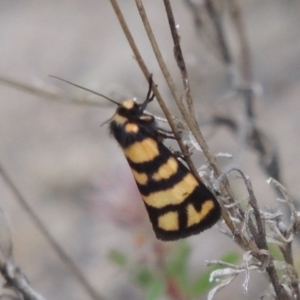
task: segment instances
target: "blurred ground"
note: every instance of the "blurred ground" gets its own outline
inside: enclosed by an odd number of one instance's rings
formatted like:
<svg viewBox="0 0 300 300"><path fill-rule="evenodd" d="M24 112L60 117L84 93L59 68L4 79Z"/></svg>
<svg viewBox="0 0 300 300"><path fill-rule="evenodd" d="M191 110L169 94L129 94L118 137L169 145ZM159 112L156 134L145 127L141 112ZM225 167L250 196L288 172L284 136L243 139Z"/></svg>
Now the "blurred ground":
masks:
<svg viewBox="0 0 300 300"><path fill-rule="evenodd" d="M113 299L119 294L120 299L134 299L130 293L125 296L124 287L128 290L128 275L108 261L107 254L110 249L121 248L137 257L142 254L135 243L135 234L145 233L153 235L147 218L127 221L129 217L145 214L129 170L120 150L101 124L113 114L115 108L109 105L104 108L70 105L53 102L0 84L0 161L9 172L24 195L66 250L76 261L101 293ZM87 97L85 93L48 77L48 75L56 75L101 92L117 100L135 96L142 99L147 89L147 85L134 59L109 2L104 0L18 1L3 1L0 5L0 75L41 86L64 89L66 93ZM256 81L264 89L256 103L259 124L273 139L278 147L284 180L291 194L300 197L299 173L300 139L299 103L300 85L300 1L243 1L247 31L251 47ZM11 226L16 259L24 270L35 288L48 299L89 299L65 268L19 206L5 185L0 181L0 202L8 217ZM200 102L199 115L205 115L205 111L214 105L232 105L223 97L229 90L224 77L224 69L210 54L196 37L191 16L182 1L174 1L173 9L180 28L181 40L189 67L193 93ZM232 162L222 161L224 168L237 166L250 176L261 206L276 205L274 192L265 184L266 176L258 167L256 154L240 145L225 128L209 137L208 142L214 152L231 152L236 156ZM222 253L236 248L234 244L214 228L190 240L193 246L193 268L198 271L203 269L205 260L218 258ZM120 1L127 20L139 47L165 98L170 96L147 40L133 1ZM144 1L164 56L179 84L180 78L175 67L167 24L162 3L158 0ZM250 299L257 299L265 287L261 279L250 278ZM244 298L240 280L218 297L234 296L238 299ZM156 104L150 110L156 114L161 114ZM205 161L200 157L199 166Z"/></svg>

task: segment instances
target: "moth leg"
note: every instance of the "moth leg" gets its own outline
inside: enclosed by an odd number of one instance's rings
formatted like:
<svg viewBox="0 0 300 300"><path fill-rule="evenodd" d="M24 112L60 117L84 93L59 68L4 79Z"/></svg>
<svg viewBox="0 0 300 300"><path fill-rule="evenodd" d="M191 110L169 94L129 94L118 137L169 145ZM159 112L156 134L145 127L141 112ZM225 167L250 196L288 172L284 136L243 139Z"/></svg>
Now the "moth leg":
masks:
<svg viewBox="0 0 300 300"><path fill-rule="evenodd" d="M180 158L184 160L188 157L190 157L193 153L194 152L190 152L188 148L186 153L182 153L184 152L178 150L174 150L170 148L169 148L172 153L176 158Z"/></svg>
<svg viewBox="0 0 300 300"><path fill-rule="evenodd" d="M172 131L163 129L161 128L157 128L157 133L159 138L164 139L171 139L178 140L181 138L176 138L173 133ZM181 134L183 132L179 132L181 136Z"/></svg>
<svg viewBox="0 0 300 300"><path fill-rule="evenodd" d="M188 146L189 145L185 145L185 151L183 152L179 150L175 150L171 147L169 147L169 149L176 158L180 158L184 160L186 160L186 158L190 157L193 153Z"/></svg>
<svg viewBox="0 0 300 300"><path fill-rule="evenodd" d="M153 81L153 77L152 74L150 74L148 80L149 85L148 90L145 101L140 105L140 111L143 112L146 108L149 103L154 100L155 95L152 89L154 85ZM154 86L157 87L157 85Z"/></svg>

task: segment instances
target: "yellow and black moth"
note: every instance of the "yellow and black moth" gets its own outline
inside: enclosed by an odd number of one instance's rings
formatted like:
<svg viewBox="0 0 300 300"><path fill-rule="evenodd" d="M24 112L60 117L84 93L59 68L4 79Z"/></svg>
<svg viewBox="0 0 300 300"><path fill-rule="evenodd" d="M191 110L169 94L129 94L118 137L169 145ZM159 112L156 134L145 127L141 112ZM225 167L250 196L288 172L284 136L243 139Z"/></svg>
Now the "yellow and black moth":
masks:
<svg viewBox="0 0 300 300"><path fill-rule="evenodd" d="M164 138L169 137L166 132L158 127L153 116L145 113L144 111L149 103L153 100L154 96L152 92L152 79L150 76L149 81L149 89L145 100L141 105L132 100L126 100L119 103L104 96L105 98L118 105L116 112L109 121L110 133L116 140L122 149L130 167L144 203L157 238L166 241L176 240L190 236L198 233L213 226L220 219L220 205L210 190L200 181L196 179L189 170L163 143Z"/></svg>

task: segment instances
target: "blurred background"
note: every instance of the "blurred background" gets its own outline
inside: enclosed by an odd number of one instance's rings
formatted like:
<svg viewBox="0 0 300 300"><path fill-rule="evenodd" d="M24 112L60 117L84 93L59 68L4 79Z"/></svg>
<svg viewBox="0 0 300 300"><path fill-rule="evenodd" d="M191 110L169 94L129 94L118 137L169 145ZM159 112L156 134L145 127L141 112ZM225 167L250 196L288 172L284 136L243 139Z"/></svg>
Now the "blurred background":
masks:
<svg viewBox="0 0 300 300"><path fill-rule="evenodd" d="M73 258L95 288L106 299L147 299L150 290L158 295L148 299L184 299L170 297L173 286L171 279L165 287L163 267L166 263L169 274L186 272L189 284L204 279L206 273L205 261L232 255L234 262L241 254L234 242L213 228L184 242L162 243L156 240L129 168L119 147L109 135L107 126L99 127L114 114L115 107L100 100L100 106L79 105L62 103L0 83L0 161L24 196L64 249ZM49 77L55 75L100 92L118 101L134 97L141 100L146 96L147 84L134 58L109 1L102 0L20 1L2 0L0 6L0 77L13 79L52 92L58 92L70 97L90 99L94 96ZM272 140L279 154L282 179L290 194L300 198L299 172L300 142L300 30L300 1L266 0L241 1L241 2L253 61L254 83L257 93L255 104L258 124ZM226 69L206 40L199 37L191 12L184 1L173 1L173 8L188 69L198 117L208 143L213 153L226 152L233 154L233 159L220 158L219 161L225 171L233 167L241 168L250 177L261 208L277 205L275 192L266 184L267 175L259 167L257 153L250 149L225 128L213 128L206 124L214 111L230 111L238 116L243 113L226 77ZM6 185L0 179L0 204L8 220L11 231L15 259L30 280L33 287L47 299L90 299L51 248L26 214L20 207ZM138 14L134 1L119 1L123 12L141 53L172 113L178 113L151 49ZM145 0L144 5L163 55L179 89L183 93L180 76L173 55L172 43L162 0ZM238 299L250 299L243 292L244 273L215 298L234 297ZM269 284L262 275L255 274L250 279L249 294L251 299L258 299ZM232 52L238 52L232 28L228 26L228 35L232 42ZM202 153L196 153L195 160L197 168L206 163ZM163 116L157 104L153 103L148 109L156 115ZM236 186L236 194L242 198L246 195L242 184ZM208 289L198 292L196 284L194 296L205 299ZM170 289L169 294L161 291Z"/></svg>

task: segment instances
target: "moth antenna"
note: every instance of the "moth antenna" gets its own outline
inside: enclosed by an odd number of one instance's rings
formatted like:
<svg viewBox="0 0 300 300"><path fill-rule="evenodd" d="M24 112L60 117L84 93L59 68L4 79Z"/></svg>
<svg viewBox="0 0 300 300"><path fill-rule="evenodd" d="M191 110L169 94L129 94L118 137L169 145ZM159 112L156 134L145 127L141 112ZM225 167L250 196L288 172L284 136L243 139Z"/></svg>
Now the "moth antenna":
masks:
<svg viewBox="0 0 300 300"><path fill-rule="evenodd" d="M101 127L110 122L113 120L114 116L110 118L102 123L101 123L100 127Z"/></svg>
<svg viewBox="0 0 300 300"><path fill-rule="evenodd" d="M102 94L98 93L94 91L84 87L71 82L56 76L50 75L49 76L49 77L57 79L62 81L79 88L92 93L96 95L100 96L113 103L119 106L120 106L120 102L119 104L118 102L113 100Z"/></svg>

